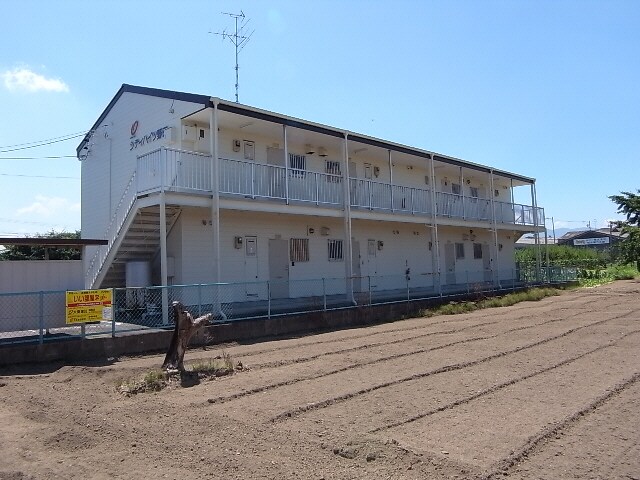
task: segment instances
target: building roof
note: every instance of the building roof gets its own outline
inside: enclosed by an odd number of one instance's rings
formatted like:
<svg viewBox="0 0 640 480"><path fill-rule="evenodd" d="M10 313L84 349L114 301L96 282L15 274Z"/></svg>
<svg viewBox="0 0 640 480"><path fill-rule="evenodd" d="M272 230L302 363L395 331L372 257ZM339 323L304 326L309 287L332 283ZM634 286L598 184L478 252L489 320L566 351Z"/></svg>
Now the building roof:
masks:
<svg viewBox="0 0 640 480"><path fill-rule="evenodd" d="M493 174L519 181L525 184L534 184L536 179L497 169L456 158L356 133L291 117L257 108L204 95L123 84L89 131L77 147L76 152L78 156L83 148L88 142L92 133L100 126L113 107L124 93L132 93L200 104L205 108L214 107L214 104L221 110L263 120L320 133L336 137L343 137L346 133L349 138L357 142L421 157L427 158L462 167Z"/></svg>
<svg viewBox="0 0 640 480"><path fill-rule="evenodd" d="M606 228L600 228L602 229L571 231L566 233L557 239L559 243L564 243L575 238L592 237L598 237L609 236L617 239L622 238L626 235L618 230Z"/></svg>
<svg viewBox="0 0 640 480"><path fill-rule="evenodd" d="M27 245L50 246L62 246L79 247L93 245L107 245L109 241L100 239L75 239L59 238L25 237L21 238L5 237L0 237L0 245Z"/></svg>

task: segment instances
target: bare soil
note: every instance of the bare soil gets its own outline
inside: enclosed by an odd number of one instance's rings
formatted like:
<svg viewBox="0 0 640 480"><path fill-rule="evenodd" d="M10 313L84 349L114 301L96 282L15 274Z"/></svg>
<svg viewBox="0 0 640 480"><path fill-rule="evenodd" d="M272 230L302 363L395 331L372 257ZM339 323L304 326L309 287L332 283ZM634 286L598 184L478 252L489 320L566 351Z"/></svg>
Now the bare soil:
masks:
<svg viewBox="0 0 640 480"><path fill-rule="evenodd" d="M236 344L187 351L186 361L211 358L225 351L245 366L245 370L186 388L176 386L157 392L125 396L115 389L120 382L159 368L164 355L119 359L105 365L16 367L0 370L0 479L163 479L458 479L510 477L516 479L640 479L640 282L624 281L596 288L573 291L539 301L459 315L411 319L388 324L290 339L242 345Z"/></svg>

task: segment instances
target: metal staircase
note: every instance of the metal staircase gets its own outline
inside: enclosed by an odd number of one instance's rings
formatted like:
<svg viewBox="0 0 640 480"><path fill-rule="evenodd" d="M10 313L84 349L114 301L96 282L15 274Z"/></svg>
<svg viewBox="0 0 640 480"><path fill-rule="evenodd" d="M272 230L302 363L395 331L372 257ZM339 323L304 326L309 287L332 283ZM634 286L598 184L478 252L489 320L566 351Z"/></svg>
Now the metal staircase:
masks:
<svg viewBox="0 0 640 480"><path fill-rule="evenodd" d="M132 219L126 232L121 232L121 239L110 264L100 284L100 288L109 288L124 287L126 282L126 262L131 261L147 261L152 262L160 250L160 209L159 204L134 210ZM173 205L166 205L165 212L166 216L167 232L169 232L179 216L181 211L180 207Z"/></svg>

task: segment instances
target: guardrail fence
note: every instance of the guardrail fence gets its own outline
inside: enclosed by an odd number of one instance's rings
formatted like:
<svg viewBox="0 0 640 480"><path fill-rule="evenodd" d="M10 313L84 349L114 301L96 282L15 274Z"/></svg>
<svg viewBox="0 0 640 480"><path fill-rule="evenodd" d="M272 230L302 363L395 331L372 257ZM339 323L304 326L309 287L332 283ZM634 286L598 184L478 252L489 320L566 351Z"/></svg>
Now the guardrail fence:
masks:
<svg viewBox="0 0 640 480"><path fill-rule="evenodd" d="M214 322L226 322L343 309L469 294L481 295L487 292L508 291L525 287L569 282L577 280L579 268L567 266L552 266L536 269L535 265L526 265L513 270L456 272L455 284L444 274L432 273L301 280L182 285L161 287L117 288L113 290L113 320L83 324L65 325L65 291L49 291L0 294L0 345L54 341L103 335L113 336L139 330L173 328L173 313L170 307L173 301L181 301L194 317L209 313L213 314Z"/></svg>

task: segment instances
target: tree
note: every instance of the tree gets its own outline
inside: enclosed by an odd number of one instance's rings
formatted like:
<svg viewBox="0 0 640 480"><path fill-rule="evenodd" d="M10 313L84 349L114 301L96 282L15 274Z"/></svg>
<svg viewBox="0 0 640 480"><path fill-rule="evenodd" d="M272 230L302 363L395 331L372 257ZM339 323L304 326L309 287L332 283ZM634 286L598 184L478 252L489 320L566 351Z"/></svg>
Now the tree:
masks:
<svg viewBox="0 0 640 480"><path fill-rule="evenodd" d="M209 314L193 319L192 315L186 310L181 302L175 301L172 303L175 316L175 327L169 348L162 366L163 370L170 372L184 372L184 366L183 362L185 353L192 335L199 329L209 323L213 316Z"/></svg>
<svg viewBox="0 0 640 480"><path fill-rule="evenodd" d="M618 205L618 213L626 214L626 221L618 222L618 226L622 226L622 233L628 234L619 245L619 252L623 261L626 263L636 262L637 269L640 270L640 188L636 194L629 192L621 192L621 195L613 195L609 197L612 201Z"/></svg>
<svg viewBox="0 0 640 480"><path fill-rule="evenodd" d="M44 260L48 255L48 259L53 260L77 260L81 259L81 249L78 247L56 246L32 245L6 245L4 250L0 251L0 260ZM56 232L53 230L44 234L35 234L33 238L44 239L70 239L75 240L81 238L80 231L70 232Z"/></svg>

